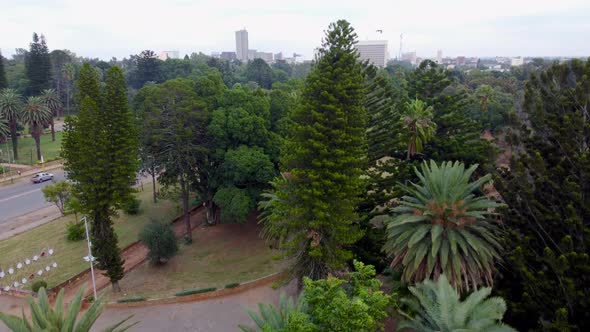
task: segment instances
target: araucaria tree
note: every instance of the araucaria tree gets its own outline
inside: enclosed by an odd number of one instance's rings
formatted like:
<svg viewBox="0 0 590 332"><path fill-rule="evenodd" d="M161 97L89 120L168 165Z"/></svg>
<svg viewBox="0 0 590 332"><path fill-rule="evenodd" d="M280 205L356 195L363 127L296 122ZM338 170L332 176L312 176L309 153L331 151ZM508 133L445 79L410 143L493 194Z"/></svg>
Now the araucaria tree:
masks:
<svg viewBox="0 0 590 332"><path fill-rule="evenodd" d="M131 186L134 182L138 167L137 142L136 130L131 112L127 104L127 90L121 69L112 66L107 72L105 86L102 91L94 69L87 63L81 67L78 85L80 103L79 116L75 118L67 118L62 149L62 154L65 160L65 168L69 173L70 178L76 182L74 191L84 212L87 213L92 222L91 235L93 246L93 253L97 259L99 269L106 270L105 274L109 277L115 291L119 291L118 281L123 277L123 263L117 243L117 237L114 232L112 218L117 210L133 198L133 190Z"/></svg>
<svg viewBox="0 0 590 332"><path fill-rule="evenodd" d="M35 96L40 95L43 90L51 87L51 62L49 53L45 38L43 35L39 36L34 32L32 42L30 45L30 49L25 58L26 74L28 80L28 84L26 92L26 96Z"/></svg>
<svg viewBox="0 0 590 332"><path fill-rule="evenodd" d="M294 278L306 276L316 279L326 277L330 271L342 268L352 255L345 247L363 236L357 225L358 217L355 212L360 196L365 188L361 176L363 165L366 158L365 133L365 111L363 107L364 79L358 56L354 48L356 34L348 22L340 20L330 26L313 70L307 77L300 107L294 111L292 118L293 122L283 155L286 181L275 181L275 200L263 204L269 209L264 220L265 234L279 234L281 248L285 250L286 256L294 259L291 274Z"/></svg>
<svg viewBox="0 0 590 332"><path fill-rule="evenodd" d="M58 95L54 89L44 89L41 96L42 100L50 112L51 117L49 123L51 127L52 141L55 141L55 135L54 118L58 113L58 111L61 107L61 102Z"/></svg>
<svg viewBox="0 0 590 332"><path fill-rule="evenodd" d="M482 284L491 285L495 262L499 257L500 247L492 218L495 209L501 205L476 192L491 178L489 174L470 183L470 179L478 165L466 169L463 163L442 162L441 166L432 161L422 165L421 171L415 170L420 183L405 187L406 196L402 197L400 204L392 210L396 215L387 221L387 241L384 248L394 259L391 265L394 269L400 265L403 269L402 280L409 282L420 282L426 279L438 279L443 272L458 290L478 289Z"/></svg>
<svg viewBox="0 0 590 332"><path fill-rule="evenodd" d="M31 134L35 142L36 146L37 160L41 160L41 151L40 140L44 126L50 122L51 118L51 113L41 98L42 97L34 97L30 96L22 109L21 119L23 122L29 125Z"/></svg>

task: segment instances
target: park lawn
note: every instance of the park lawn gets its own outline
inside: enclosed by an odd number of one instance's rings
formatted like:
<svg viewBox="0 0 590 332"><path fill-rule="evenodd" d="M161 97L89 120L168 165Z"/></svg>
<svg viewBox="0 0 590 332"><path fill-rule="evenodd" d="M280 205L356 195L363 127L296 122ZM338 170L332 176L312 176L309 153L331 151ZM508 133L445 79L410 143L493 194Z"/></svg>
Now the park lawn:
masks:
<svg viewBox="0 0 590 332"><path fill-rule="evenodd" d="M0 267L6 271L11 267L15 268L18 262L24 263L25 258L30 258L44 250L54 249L55 253L47 258L42 258L21 270L17 270L19 278L26 277L35 272L54 262L58 263L58 268L47 273L40 277L36 275L33 281L44 280L48 283L48 289L55 286L88 268L88 264L81 258L87 255L87 241L70 242L65 238L66 224L74 220L74 215L68 215L8 239L0 241ZM152 219L171 220L178 214L175 203L165 200L161 200L157 204L153 204L151 185L144 185L145 191L137 193L138 197L142 201L139 214L132 217L121 212L115 220L115 230L118 236L120 249L125 247L137 240L137 236L145 224ZM7 276L0 280L0 286L5 286L9 280L14 281ZM32 282L28 282L25 288L30 289Z"/></svg>
<svg viewBox="0 0 590 332"><path fill-rule="evenodd" d="M113 293L111 287L106 288L100 293L109 301L130 296L142 296L148 298L161 298L172 297L176 293L182 290L194 288L216 287L220 289L228 284L236 282L242 283L263 277L284 270L288 264L280 258L280 253L276 250L271 250L267 244L259 237L260 227L254 217L246 224L224 224L207 227L198 227L193 230L193 243L189 245L184 245L183 241L179 241L179 253L164 265L154 266L146 262L137 268L127 273L120 283L122 293Z"/></svg>
<svg viewBox="0 0 590 332"><path fill-rule="evenodd" d="M61 144L63 136L63 132L55 132L56 140L54 141L51 140L51 133L49 132L41 136L41 153L45 161L49 161L59 159L60 156ZM18 138L18 158L15 163L21 164L32 165L37 164L36 151L36 147L34 139L31 137Z"/></svg>

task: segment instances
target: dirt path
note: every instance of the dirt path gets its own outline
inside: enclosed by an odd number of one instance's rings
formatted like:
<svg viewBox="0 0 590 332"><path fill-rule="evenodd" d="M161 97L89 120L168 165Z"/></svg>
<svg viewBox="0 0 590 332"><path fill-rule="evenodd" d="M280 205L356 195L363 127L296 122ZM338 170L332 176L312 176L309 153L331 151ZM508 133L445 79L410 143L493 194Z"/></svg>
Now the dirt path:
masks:
<svg viewBox="0 0 590 332"><path fill-rule="evenodd" d="M124 268L125 273L145 262L148 249L142 243L135 243L121 252L122 258L125 261ZM72 300L76 293L80 288L85 286L84 297L93 294L92 283L92 276L89 271L75 281L65 287L64 302L68 303ZM109 286L110 286L110 282L109 278L103 275L102 271L94 269L94 274L96 283L97 291ZM200 208L193 212L191 216L191 226L193 229L202 223L205 219L206 209ZM184 220L180 220L173 225L175 234L180 238L184 235L186 228Z"/></svg>

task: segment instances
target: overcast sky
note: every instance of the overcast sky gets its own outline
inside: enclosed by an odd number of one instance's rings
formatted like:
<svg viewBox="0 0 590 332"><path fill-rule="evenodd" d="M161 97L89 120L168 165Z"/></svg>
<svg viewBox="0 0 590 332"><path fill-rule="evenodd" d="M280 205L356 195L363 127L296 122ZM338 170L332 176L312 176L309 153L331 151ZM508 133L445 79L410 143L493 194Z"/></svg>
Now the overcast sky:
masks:
<svg viewBox="0 0 590 332"><path fill-rule="evenodd" d="M338 19L345 19L351 22L360 39L385 39L389 41L389 51L393 58L399 51L399 36L403 33L404 51L416 51L418 56L425 57L434 56L438 48L447 56L492 56L496 55L517 56L590 56L590 0L407 0L403 1L387 0L339 0L244 0L238 1L216 0L94 0L0 0L0 48L5 56L11 55L15 48L27 48L33 32L44 33L50 49L68 49L81 56L101 58L107 60L114 56L120 59L148 48L157 52L164 50L178 50L183 54L199 51L209 54L213 51L235 51L235 31L244 28L248 29L250 49L275 53L282 51L286 56L296 52L308 59L313 58L313 49L320 44L324 31L330 23Z"/></svg>

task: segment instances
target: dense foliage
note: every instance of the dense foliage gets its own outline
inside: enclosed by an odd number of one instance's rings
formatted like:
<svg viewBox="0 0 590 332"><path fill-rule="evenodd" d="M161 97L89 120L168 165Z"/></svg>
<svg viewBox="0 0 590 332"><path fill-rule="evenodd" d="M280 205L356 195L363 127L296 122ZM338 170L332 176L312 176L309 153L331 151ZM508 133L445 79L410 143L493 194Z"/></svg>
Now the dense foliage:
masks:
<svg viewBox="0 0 590 332"><path fill-rule="evenodd" d="M356 35L348 22L342 20L330 25L314 69L307 77L300 104L291 117L293 122L285 145L283 159L287 180L274 187L278 203L269 205L270 213L264 220L264 227L268 229L279 228L288 235L279 239L287 257L294 258L290 275L298 277L306 276L316 279L326 277L330 271L341 268L353 255L344 247L357 241L363 234L355 224L357 217L355 210L359 202L359 195L364 191L364 183L360 176L366 159L365 130L365 111L363 107L364 80L361 67L354 46Z"/></svg>
<svg viewBox="0 0 590 332"><path fill-rule="evenodd" d="M381 282L375 278L375 267L356 261L354 263L355 271L348 273L343 279L330 276L326 279L322 279L314 281L308 278L304 278L304 289L297 302L282 296L278 309L268 304L259 304L260 315L249 311L250 316L256 324L256 328L240 325L241 329L246 332L253 331L306 331L310 332L331 331L354 331L365 332L376 331L383 327L381 322L388 314L388 310L394 303L393 297L385 294L380 290Z"/></svg>
<svg viewBox="0 0 590 332"><path fill-rule="evenodd" d="M164 263L175 255L178 250L177 240L173 230L170 224L153 221L148 224L145 227L139 234L139 240L148 247L148 258L151 264L159 264Z"/></svg>
<svg viewBox="0 0 590 332"><path fill-rule="evenodd" d="M589 258L590 238L590 188L588 179L590 175L589 149L590 129L588 114L590 103L590 61L575 61L553 65L548 69L532 75L526 86L524 105L521 123L513 148L517 152L511 162L509 170L504 173L498 188L508 206L505 214L508 230L504 246L508 249L507 262L502 272L498 290L509 302L508 321L521 330L582 331L590 329L590 320L588 313L590 306L590 262Z"/></svg>

